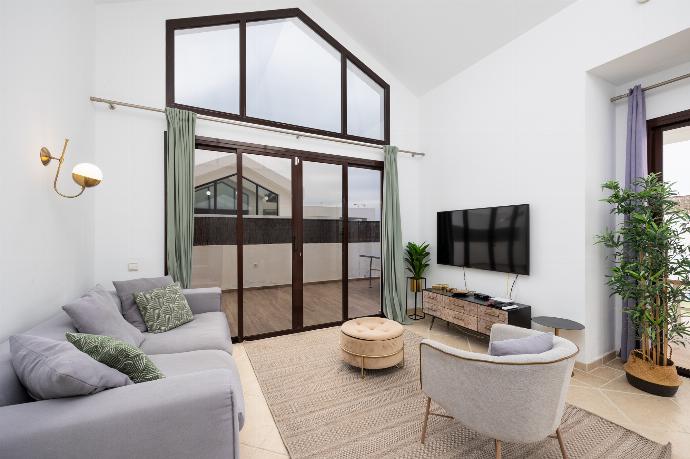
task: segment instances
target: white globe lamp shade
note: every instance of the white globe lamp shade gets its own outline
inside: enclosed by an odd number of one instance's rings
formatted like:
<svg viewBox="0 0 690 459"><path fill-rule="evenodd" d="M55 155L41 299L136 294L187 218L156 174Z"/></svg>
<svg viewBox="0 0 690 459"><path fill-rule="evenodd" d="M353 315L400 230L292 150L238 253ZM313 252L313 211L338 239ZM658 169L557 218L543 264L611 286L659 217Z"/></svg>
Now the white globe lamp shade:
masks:
<svg viewBox="0 0 690 459"><path fill-rule="evenodd" d="M103 177L102 171L96 165L89 163L79 163L72 169L72 178L77 184L83 187L92 187L98 185L102 181Z"/></svg>

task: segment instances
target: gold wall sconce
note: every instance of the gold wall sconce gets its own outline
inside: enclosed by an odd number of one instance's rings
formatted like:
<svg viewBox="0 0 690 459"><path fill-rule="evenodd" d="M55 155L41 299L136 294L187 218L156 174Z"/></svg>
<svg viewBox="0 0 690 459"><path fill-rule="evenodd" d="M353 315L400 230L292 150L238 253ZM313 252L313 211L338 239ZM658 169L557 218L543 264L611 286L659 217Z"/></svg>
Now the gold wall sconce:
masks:
<svg viewBox="0 0 690 459"><path fill-rule="evenodd" d="M63 149L60 158L52 156L50 152L46 147L42 147L40 151L40 160L44 166L48 166L51 160L58 160L58 166L54 181L54 189L57 194L66 198L75 198L81 195L85 189L98 185L102 180L103 176L101 170L95 165L88 163L80 163L75 166L72 171L72 177L75 183L82 188L76 195L67 195L60 192L57 187L58 178L60 173L69 139L65 139Z"/></svg>

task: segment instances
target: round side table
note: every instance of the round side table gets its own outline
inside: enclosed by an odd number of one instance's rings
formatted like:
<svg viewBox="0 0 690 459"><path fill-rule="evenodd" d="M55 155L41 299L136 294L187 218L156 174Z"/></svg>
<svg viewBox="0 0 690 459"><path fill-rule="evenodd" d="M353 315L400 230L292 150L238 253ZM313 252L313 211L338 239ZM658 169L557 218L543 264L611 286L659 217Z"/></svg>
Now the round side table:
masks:
<svg viewBox="0 0 690 459"><path fill-rule="evenodd" d="M585 326L577 322L567 319L555 317L545 316L532 317L532 321L540 325L554 329L554 333L556 336L560 336L560 330L583 330Z"/></svg>

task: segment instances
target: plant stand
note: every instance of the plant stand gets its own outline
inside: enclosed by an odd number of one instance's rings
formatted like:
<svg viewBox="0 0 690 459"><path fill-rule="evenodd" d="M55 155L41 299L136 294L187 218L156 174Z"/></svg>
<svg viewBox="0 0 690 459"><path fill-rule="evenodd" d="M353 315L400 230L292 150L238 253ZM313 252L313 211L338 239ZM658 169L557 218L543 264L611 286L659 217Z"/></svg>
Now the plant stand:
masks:
<svg viewBox="0 0 690 459"><path fill-rule="evenodd" d="M415 320L425 319L425 314L422 307L422 314L418 314L417 309L418 302L417 300L417 296L419 292L417 289L414 293L414 311L412 314L408 314L408 318ZM424 283L423 289L427 289L427 281L426 277L421 277L420 280L423 279ZM406 292L405 298L406 312L408 309L408 296ZM410 280L415 279L414 277L408 275L408 286Z"/></svg>

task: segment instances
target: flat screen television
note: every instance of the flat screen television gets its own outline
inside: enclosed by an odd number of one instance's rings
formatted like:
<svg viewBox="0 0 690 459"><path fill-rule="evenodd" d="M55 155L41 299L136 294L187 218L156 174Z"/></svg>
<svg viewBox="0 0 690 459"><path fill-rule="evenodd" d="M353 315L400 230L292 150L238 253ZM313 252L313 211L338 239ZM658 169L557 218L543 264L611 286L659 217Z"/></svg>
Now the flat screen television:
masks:
<svg viewBox="0 0 690 459"><path fill-rule="evenodd" d="M437 212L437 264L448 265L527 275L530 269L529 256L529 204Z"/></svg>

